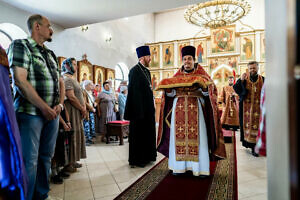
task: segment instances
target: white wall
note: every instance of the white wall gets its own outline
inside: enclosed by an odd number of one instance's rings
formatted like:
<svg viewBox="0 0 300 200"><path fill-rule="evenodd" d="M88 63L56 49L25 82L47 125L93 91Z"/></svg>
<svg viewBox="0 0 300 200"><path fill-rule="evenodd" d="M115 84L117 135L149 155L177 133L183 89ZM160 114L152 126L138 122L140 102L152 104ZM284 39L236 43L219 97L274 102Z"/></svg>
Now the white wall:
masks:
<svg viewBox="0 0 300 200"><path fill-rule="evenodd" d="M87 32L82 32L80 27L67 29L55 35L51 44L49 42L48 46L55 51L57 56L74 57L78 60L81 60L83 54L87 54L87 59L93 64L95 64L110 68L114 68L117 63L122 62L126 64L129 68L137 63L137 57L135 52L135 48L148 42L154 42L154 14L145 14L127 18L89 25ZM105 39L106 35L111 35L112 38L110 42L106 42Z"/></svg>
<svg viewBox="0 0 300 200"><path fill-rule="evenodd" d="M288 64L288 52L294 49L289 49L287 40L288 36L288 30L293 31L291 24L288 24L288 13L289 13L286 0L266 0L266 61L266 108L267 112L266 117L267 131L267 160L268 182L268 199L273 200L290 200L289 162L289 129L288 98L288 76L287 72ZM295 16L295 14L292 10L296 7L291 7L290 14Z"/></svg>
<svg viewBox="0 0 300 200"><path fill-rule="evenodd" d="M155 14L155 42L158 42L174 40L179 40L187 38L190 38L198 36L198 32L202 29L198 26L194 25L188 23L184 18L185 7L181 9L159 13ZM255 29L265 29L264 4L264 0L252 0L248 1L252 7L248 15L241 19L243 23L251 26ZM238 21L237 26L238 30L241 25Z"/></svg>
<svg viewBox="0 0 300 200"><path fill-rule="evenodd" d="M30 13L11 6L4 3L0 1L0 24L3 23L11 23L16 25L26 32L28 35L29 33L27 27L27 21L28 17L36 13ZM52 23L52 27L54 31L54 33L57 33L63 30L63 28L57 25ZM49 19L50 21L52 20L50 19Z"/></svg>

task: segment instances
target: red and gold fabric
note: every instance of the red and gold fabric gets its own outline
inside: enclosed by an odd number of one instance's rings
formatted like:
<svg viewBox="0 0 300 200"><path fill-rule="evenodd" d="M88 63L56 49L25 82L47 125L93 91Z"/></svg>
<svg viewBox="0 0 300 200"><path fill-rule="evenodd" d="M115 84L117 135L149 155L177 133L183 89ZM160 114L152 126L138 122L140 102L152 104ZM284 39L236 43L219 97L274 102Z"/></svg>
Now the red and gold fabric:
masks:
<svg viewBox="0 0 300 200"><path fill-rule="evenodd" d="M198 127L199 129L198 121L199 123L198 115L199 117L198 110L198 101L197 97L190 97L186 95L184 96L179 96L177 102L175 112L175 137L176 153L175 151L177 161L198 161L199 157L198 152L199 154L199 132Z"/></svg>
<svg viewBox="0 0 300 200"><path fill-rule="evenodd" d="M238 105L238 96L235 92L233 88L233 87L228 85L228 86L223 87L220 97L220 101L223 105L223 108L221 120L221 124L223 124L233 126L239 126L239 122Z"/></svg>
<svg viewBox="0 0 300 200"><path fill-rule="evenodd" d="M243 122L244 136L244 140L250 143L256 143L256 138L258 134L259 123L260 111L260 97L261 91L263 84L263 80L262 76L258 75L258 78L256 82L251 82L249 78L245 79L246 83L246 88L248 92L244 101L243 102Z"/></svg>
<svg viewBox="0 0 300 200"><path fill-rule="evenodd" d="M187 87L191 87L195 85L199 85L202 88L207 88L209 84L213 83L207 79L207 77L198 75L193 73L194 74L189 75L187 74L183 74L175 77L163 79L159 84L159 85L156 90L168 89L172 88Z"/></svg>
<svg viewBox="0 0 300 200"><path fill-rule="evenodd" d="M175 130L176 160L198 161L199 138L198 99L202 93L200 91L197 95L197 89L200 87L204 91L208 91L209 96L205 101L205 106L202 106L204 113L208 136L209 150L212 155L212 158L226 158L226 153L224 143L224 139L222 134L220 121L217 104L217 90L212 80L202 67L199 64L194 71L190 73L186 73L181 69L177 71L177 72L172 78L164 79L158 85L157 89L175 89L178 98L175 111ZM173 101L175 99L163 95L161 106L160 120L157 141L158 151L168 157L168 149L164 146L168 145L170 127L169 118L171 114Z"/></svg>

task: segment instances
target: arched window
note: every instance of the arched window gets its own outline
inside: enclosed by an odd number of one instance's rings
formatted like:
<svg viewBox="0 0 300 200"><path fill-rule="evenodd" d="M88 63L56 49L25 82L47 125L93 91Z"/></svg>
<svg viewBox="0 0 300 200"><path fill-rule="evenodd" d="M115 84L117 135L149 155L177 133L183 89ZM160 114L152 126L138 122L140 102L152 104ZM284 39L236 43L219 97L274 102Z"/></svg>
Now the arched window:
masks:
<svg viewBox="0 0 300 200"><path fill-rule="evenodd" d="M1 30L0 31L0 46L1 44L2 48L7 49L12 41L12 38L5 32Z"/></svg>
<svg viewBox="0 0 300 200"><path fill-rule="evenodd" d="M12 41L16 39L23 39L28 37L28 35L19 27L13 24L9 23L1 23L0 26L0 42L1 46L5 49L7 49Z"/></svg>
<svg viewBox="0 0 300 200"><path fill-rule="evenodd" d="M129 71L128 68L125 63L118 63L115 67L115 81L116 87L114 88L118 89L121 82L123 81L127 81L128 79L128 75Z"/></svg>

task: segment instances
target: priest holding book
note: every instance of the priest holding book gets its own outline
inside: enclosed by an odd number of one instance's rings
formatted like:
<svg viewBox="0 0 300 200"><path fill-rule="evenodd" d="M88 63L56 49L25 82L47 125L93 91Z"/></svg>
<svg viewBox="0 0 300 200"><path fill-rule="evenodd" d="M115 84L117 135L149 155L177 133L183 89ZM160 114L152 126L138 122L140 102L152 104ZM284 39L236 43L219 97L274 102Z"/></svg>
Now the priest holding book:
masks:
<svg viewBox="0 0 300 200"><path fill-rule="evenodd" d="M195 47L191 46L184 46L181 52L183 65L172 78L163 79L156 90L163 90L160 118L157 143L159 152L169 158L168 165L175 175L188 171L192 171L193 175L204 177L210 175L210 160L226 159L226 152L221 127L217 104L217 89L211 78L199 64L195 62Z"/></svg>

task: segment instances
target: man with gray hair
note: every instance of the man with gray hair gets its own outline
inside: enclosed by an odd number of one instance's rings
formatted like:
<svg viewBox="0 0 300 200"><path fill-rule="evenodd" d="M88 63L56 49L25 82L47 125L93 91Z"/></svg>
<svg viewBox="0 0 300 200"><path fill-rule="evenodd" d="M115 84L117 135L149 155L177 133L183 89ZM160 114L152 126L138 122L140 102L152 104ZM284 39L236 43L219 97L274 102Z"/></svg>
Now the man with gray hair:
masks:
<svg viewBox="0 0 300 200"><path fill-rule="evenodd" d="M31 15L28 20L27 23L31 36L26 39L16 40L12 42L8 50L8 58L13 80L14 100L14 104L21 137L22 150L25 166L29 181L28 186L27 200L36 199L47 199L49 190L49 182L48 182L51 164L51 158L53 157L58 130L59 120L59 115L63 107L65 89L63 80L59 73L58 63L56 55L43 44L47 41L51 43L53 31L50 22L46 17L39 15Z"/></svg>

